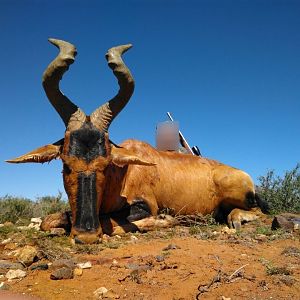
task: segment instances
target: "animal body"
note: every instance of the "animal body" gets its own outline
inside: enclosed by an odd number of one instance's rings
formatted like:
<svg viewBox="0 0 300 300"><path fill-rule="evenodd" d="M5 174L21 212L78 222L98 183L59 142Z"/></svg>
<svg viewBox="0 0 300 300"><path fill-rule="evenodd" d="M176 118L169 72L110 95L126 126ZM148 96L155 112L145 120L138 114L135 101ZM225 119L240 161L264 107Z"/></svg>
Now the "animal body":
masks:
<svg viewBox="0 0 300 300"><path fill-rule="evenodd" d="M167 218L163 220L155 218L160 208L171 208L177 214L213 213L217 214L237 208L247 211L258 205L263 208L263 203L256 194L254 185L249 175L242 171L205 158L171 152L164 152L158 151L149 145L140 141L128 140L119 146L115 145L109 140L108 129L113 120L128 102L134 90L134 80L129 70L120 56L132 46L124 45L112 48L107 52L106 57L109 66L117 78L120 89L116 96L95 110L89 117L59 90L59 82L65 72L74 61L77 52L75 47L71 44L62 40L50 39L51 43L58 47L60 51L58 55L47 68L43 76L43 86L50 102L60 115L66 127L64 138L58 142L41 147L17 158L7 161L13 163L25 163L30 162L43 163L59 157L63 163L63 177L65 189L67 193L72 212L71 236L78 242L91 243L98 241L103 232L114 233L114 228L107 229L105 223L107 216L117 216L117 223L123 228L131 228L131 224L136 229L149 228L158 224L165 227L173 222ZM233 225L238 224L239 220L230 220Z"/></svg>

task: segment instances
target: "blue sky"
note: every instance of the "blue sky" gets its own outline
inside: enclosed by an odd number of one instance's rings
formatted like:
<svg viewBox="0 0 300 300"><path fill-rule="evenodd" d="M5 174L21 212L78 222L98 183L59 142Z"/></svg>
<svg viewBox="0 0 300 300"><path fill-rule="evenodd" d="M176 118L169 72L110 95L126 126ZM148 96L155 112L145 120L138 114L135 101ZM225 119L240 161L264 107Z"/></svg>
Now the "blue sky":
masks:
<svg viewBox="0 0 300 300"><path fill-rule="evenodd" d="M155 124L166 119L165 111L171 111L191 145L198 145L204 155L247 171L255 180L269 169L274 169L280 174L296 165L300 160L300 1L188 1L125 0L105 1L52 1L0 0L0 29L1 37L0 60L1 68L0 79L2 125L0 131L1 142L0 155L0 196L5 194L20 195L31 198L48 194L52 195L63 189L60 160L43 165L35 164L12 165L4 163L5 159L11 158L61 138L64 133L63 123L48 102L41 85L41 77L45 68L57 54L56 48L47 42L48 37L64 39L75 44L78 50L76 61L64 77L61 86L63 92L87 113L91 113L94 109L113 96L118 89L116 80L107 66L104 55L111 46L130 42L135 46L126 54L125 59L135 78L136 84L135 92L129 104L115 120L110 128L110 138L118 143L128 138L135 138L154 144Z"/></svg>

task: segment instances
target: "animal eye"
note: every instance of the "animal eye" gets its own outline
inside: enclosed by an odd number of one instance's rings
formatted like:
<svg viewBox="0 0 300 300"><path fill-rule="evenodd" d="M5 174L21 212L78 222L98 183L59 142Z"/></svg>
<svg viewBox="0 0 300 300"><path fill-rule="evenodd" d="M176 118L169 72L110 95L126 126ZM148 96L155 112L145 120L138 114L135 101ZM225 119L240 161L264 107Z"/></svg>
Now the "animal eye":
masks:
<svg viewBox="0 0 300 300"><path fill-rule="evenodd" d="M69 174L71 173L71 170L68 165L64 164L63 165L63 169L64 173Z"/></svg>

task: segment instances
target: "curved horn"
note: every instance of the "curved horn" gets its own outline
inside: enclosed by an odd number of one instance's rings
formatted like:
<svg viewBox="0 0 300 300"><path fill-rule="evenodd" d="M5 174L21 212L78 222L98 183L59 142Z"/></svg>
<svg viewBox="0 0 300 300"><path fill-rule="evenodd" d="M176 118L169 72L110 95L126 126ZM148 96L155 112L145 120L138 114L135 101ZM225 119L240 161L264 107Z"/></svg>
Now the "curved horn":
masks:
<svg viewBox="0 0 300 300"><path fill-rule="evenodd" d="M64 73L68 70L70 65L74 62L77 52L75 46L67 42L61 40L55 39L49 39L49 42L56 46L60 51L58 55L49 65L45 71L43 75L43 79L42 83L47 96L50 102L59 114L66 126L67 126L70 119L73 113L77 111L78 107L73 103L60 91L59 87L59 83Z"/></svg>
<svg viewBox="0 0 300 300"><path fill-rule="evenodd" d="M116 96L104 104L94 111L91 115L91 121L99 128L104 131L107 131L110 125L113 120L124 107L128 102L133 93L134 89L134 80L129 70L121 58L122 54L132 47L131 43L126 45L122 45L109 49L106 55L108 66L112 69L114 74L118 80L118 83L120 88Z"/></svg>

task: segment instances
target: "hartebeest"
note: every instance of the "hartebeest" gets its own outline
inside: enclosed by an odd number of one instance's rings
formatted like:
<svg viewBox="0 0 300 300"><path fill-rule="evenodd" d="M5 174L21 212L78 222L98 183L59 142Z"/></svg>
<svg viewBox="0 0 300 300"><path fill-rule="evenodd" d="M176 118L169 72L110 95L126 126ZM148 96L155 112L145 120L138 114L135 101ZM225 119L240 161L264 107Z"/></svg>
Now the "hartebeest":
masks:
<svg viewBox="0 0 300 300"><path fill-rule="evenodd" d="M119 146L113 144L108 138L108 129L112 121L128 102L134 90L134 79L120 56L132 46L124 45L112 48L107 52L106 57L109 66L118 80L120 89L116 96L101 106L88 116L62 93L59 88L59 82L65 72L74 61L77 49L71 44L62 40L50 39L49 41L60 49L58 56L53 60L44 73L43 78L43 86L50 102L59 114L66 127L64 139L52 144L41 147L15 159L7 161L13 163L25 163L30 162L43 163L59 157L63 162L63 174L64 184L69 200L72 212L72 225L71 234L78 242L96 242L102 234L102 216L118 212L120 216L139 227L147 226L147 217L156 216L160 208L172 208L176 214L190 214L199 213L206 214L214 212L227 211L230 225L239 226L242 219L239 209L248 210L258 205L264 209L263 203L256 194L254 185L249 175L244 172L225 165L215 161L190 155L158 151L145 143L129 139ZM234 215L239 215L235 220Z"/></svg>

